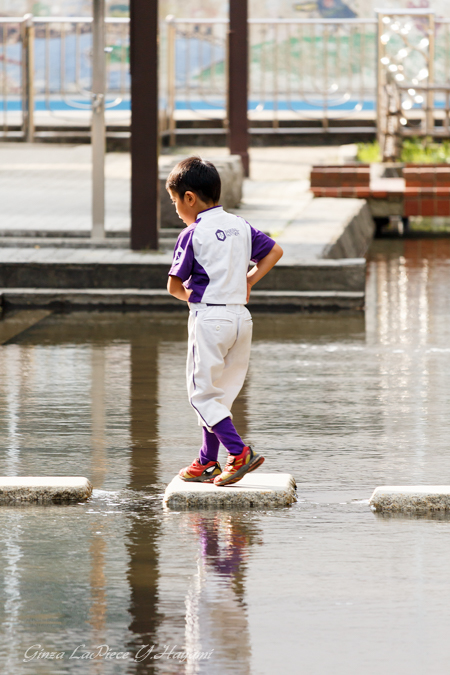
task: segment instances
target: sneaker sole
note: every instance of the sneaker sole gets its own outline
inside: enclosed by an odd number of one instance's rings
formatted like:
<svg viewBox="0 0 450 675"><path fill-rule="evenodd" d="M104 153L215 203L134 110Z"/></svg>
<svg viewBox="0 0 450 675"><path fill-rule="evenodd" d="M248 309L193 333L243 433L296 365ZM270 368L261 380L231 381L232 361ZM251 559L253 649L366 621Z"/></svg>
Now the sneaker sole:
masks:
<svg viewBox="0 0 450 675"><path fill-rule="evenodd" d="M204 478L200 477L196 478L183 478L185 477L179 475L180 478L185 482L194 482L209 483L213 483L216 476ZM221 474L217 474L215 475L219 475Z"/></svg>
<svg viewBox="0 0 450 675"><path fill-rule="evenodd" d="M248 464L242 467L234 474L229 478L220 483L213 483L219 487L220 487L238 482L245 474L255 470L265 461L265 458L259 455L255 455L252 461Z"/></svg>

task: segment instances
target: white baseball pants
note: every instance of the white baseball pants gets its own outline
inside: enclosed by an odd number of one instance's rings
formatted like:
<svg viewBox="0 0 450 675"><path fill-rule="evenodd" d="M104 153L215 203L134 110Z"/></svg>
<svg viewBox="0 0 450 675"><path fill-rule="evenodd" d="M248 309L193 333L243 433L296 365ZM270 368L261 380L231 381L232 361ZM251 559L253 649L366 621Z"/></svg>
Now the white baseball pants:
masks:
<svg viewBox="0 0 450 675"><path fill-rule="evenodd" d="M204 426L210 431L213 426L227 417L231 417L231 407L242 387L247 373L250 355L253 323L250 313L244 305L208 305L204 303L191 303L188 327L189 333L186 375L189 400L197 414L200 426Z"/></svg>

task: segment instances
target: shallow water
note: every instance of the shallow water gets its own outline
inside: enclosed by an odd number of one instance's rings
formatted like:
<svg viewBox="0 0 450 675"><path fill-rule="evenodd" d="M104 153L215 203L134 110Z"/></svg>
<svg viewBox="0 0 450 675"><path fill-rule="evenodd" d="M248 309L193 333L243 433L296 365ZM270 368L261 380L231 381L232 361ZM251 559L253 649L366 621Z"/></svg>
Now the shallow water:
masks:
<svg viewBox="0 0 450 675"><path fill-rule="evenodd" d="M395 674L448 673L447 627L450 599L448 567L450 520L445 517L385 517L372 513L367 503L375 485L449 483L450 387L450 242L446 240L375 243L368 272L366 315L256 315L253 351L248 381L235 407L235 421L244 438L267 456L263 470L291 472L297 479L299 502L290 508L270 511L178 513L163 510L161 502L164 487L177 471L196 456L201 435L185 393L186 314L159 317L141 314L72 314L47 317L0 348L0 475L86 475L94 482L94 497L85 505L0 507L1 573L1 672L9 675L63 673L112 674L299 674L310 675L390 672Z"/></svg>

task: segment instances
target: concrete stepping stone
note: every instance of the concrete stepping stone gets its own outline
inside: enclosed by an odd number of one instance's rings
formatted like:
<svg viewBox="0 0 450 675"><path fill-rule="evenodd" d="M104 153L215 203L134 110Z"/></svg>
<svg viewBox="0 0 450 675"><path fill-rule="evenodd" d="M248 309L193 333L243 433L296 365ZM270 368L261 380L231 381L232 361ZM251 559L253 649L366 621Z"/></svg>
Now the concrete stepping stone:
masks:
<svg viewBox="0 0 450 675"><path fill-rule="evenodd" d="M0 504L7 504L23 502L33 502L44 503L76 501L83 501L89 498L92 494L93 486L87 478L83 477L40 477L26 476L24 477L0 477Z"/></svg>
<svg viewBox="0 0 450 675"><path fill-rule="evenodd" d="M373 510L378 511L398 512L405 511L450 511L450 485L436 485L434 486L381 486L376 488L371 497L369 503Z"/></svg>
<svg viewBox="0 0 450 675"><path fill-rule="evenodd" d="M289 474L281 473L273 474L254 472L245 475L239 482L228 486L219 487L212 484L185 482L178 476L174 477L166 489L163 502L168 507L172 509L205 508L266 508L287 506L297 501L295 479Z"/></svg>

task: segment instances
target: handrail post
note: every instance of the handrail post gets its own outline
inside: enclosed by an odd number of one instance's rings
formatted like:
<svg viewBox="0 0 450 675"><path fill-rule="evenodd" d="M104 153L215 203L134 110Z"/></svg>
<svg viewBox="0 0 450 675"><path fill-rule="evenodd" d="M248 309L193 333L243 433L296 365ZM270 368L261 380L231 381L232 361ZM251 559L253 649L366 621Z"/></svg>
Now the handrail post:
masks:
<svg viewBox="0 0 450 675"><path fill-rule="evenodd" d="M167 38L167 84L168 88L167 95L167 113L169 133L169 143L172 148L176 145L176 131L175 110L176 64L176 26L173 15L169 15L166 19L168 31Z"/></svg>
<svg viewBox="0 0 450 675"><path fill-rule="evenodd" d="M377 77L376 82L376 115L377 139L382 153L384 154L384 135L382 127L383 121L383 115L382 106L384 82L384 72L381 59L384 55L384 46L381 42L381 37L383 29L383 17L382 13L378 13L377 20L377 36L376 57L377 61L376 68L376 73Z"/></svg>
<svg viewBox="0 0 450 675"><path fill-rule="evenodd" d="M274 24L273 57L273 126L274 129L278 129L279 125L278 105L279 93L279 75L278 52L278 28L277 24Z"/></svg>
<svg viewBox="0 0 450 675"><path fill-rule="evenodd" d="M92 110L91 133L92 155L92 223L91 238L105 238L105 173L104 169L106 136L105 129L105 90L106 86L105 79L105 13L104 0L94 0L93 7L93 51L92 74Z"/></svg>
<svg viewBox="0 0 450 675"><path fill-rule="evenodd" d="M428 18L428 37L429 41L428 50L428 77L427 81L428 85L427 98L427 106L426 119L427 135L433 135L435 126L434 115L434 103L435 93L433 87L434 83L435 57L435 19L434 14L430 14Z"/></svg>
<svg viewBox="0 0 450 675"><path fill-rule="evenodd" d="M34 138L34 32L33 17L31 13L24 15L22 25L22 129L25 142L33 142Z"/></svg>

